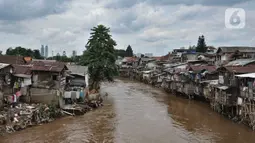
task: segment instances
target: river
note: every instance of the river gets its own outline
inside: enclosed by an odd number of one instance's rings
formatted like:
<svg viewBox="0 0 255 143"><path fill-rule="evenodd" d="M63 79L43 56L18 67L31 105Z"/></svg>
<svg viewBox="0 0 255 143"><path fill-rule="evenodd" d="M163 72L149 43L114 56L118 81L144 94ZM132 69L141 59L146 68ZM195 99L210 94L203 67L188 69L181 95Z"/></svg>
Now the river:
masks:
<svg viewBox="0 0 255 143"><path fill-rule="evenodd" d="M83 116L62 118L51 123L26 129L22 131L0 137L0 143L70 143L97 142L101 143L105 142L126 143L198 143L250 143L255 142L255 133L247 127L243 125L234 123L231 121L212 111L206 103L185 99L168 94L161 90L141 83L124 80L118 80L114 83L105 83L102 87L102 92L108 92L108 97L104 96L105 101L105 105L98 109L88 113Z"/></svg>

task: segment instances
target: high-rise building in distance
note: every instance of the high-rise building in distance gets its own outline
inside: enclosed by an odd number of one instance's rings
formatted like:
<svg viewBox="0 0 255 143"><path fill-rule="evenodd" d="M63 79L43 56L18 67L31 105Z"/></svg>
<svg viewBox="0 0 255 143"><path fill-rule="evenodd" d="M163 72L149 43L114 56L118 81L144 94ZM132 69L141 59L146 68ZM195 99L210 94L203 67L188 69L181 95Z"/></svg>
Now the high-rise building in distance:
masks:
<svg viewBox="0 0 255 143"><path fill-rule="evenodd" d="M48 55L48 45L46 45L45 48L45 56L47 59Z"/></svg>
<svg viewBox="0 0 255 143"><path fill-rule="evenodd" d="M44 49L44 45L41 45L41 53L40 53L43 58L45 56Z"/></svg>
<svg viewBox="0 0 255 143"><path fill-rule="evenodd" d="M72 56L72 57L76 57L77 56L77 52L74 50L73 49Z"/></svg>
<svg viewBox="0 0 255 143"><path fill-rule="evenodd" d="M63 55L61 56L66 56L66 51L63 51Z"/></svg>

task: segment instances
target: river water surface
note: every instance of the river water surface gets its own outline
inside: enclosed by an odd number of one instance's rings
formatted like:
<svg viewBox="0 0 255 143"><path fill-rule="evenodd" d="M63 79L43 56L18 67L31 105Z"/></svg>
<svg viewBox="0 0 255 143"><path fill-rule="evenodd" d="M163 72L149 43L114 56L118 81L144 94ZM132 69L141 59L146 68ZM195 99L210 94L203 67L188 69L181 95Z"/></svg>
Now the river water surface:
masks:
<svg viewBox="0 0 255 143"><path fill-rule="evenodd" d="M255 143L255 132L251 131L249 128L239 124L234 123L212 111L207 104L196 101L192 101L168 94L159 89L140 83L124 80L118 80L114 83L107 83L102 86L102 92L107 92L109 96L105 97L105 105L97 110L88 113L83 116L75 117L68 117L60 119L48 124L34 127L2 137L0 137L0 143L70 143L97 142L101 143L105 142L124 143L206 143Z"/></svg>

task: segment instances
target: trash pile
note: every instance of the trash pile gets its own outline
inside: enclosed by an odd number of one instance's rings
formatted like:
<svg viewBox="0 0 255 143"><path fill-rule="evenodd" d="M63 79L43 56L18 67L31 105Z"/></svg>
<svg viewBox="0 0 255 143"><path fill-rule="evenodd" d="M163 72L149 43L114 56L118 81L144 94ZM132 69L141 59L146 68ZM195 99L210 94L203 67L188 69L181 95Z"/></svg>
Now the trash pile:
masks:
<svg viewBox="0 0 255 143"><path fill-rule="evenodd" d="M93 101L77 103L73 104L68 104L63 106L65 107L62 107L62 111L60 111L64 114L72 116L79 115L83 115L87 112L97 108L101 106L103 106L102 99L101 101L97 100L93 100Z"/></svg>
<svg viewBox="0 0 255 143"><path fill-rule="evenodd" d="M56 118L62 116L61 110L55 107L55 106L40 104L33 104L29 105L29 104L22 103L13 108L9 107L5 107L4 110L0 111L0 132L1 134L6 133L10 133L24 129L31 126L37 125L43 123L47 123L52 121Z"/></svg>
<svg viewBox="0 0 255 143"><path fill-rule="evenodd" d="M44 123L46 123L50 122L59 117L61 117L67 115L75 116L76 115L82 115L89 111L104 105L102 104L103 100L98 93L96 94L90 94L88 99L90 99L79 103L79 102L74 103L65 105L62 109L52 105L40 104L32 104L20 103L12 104L12 106L8 105L1 110L0 113L0 134L10 133L21 130L25 129L25 128Z"/></svg>

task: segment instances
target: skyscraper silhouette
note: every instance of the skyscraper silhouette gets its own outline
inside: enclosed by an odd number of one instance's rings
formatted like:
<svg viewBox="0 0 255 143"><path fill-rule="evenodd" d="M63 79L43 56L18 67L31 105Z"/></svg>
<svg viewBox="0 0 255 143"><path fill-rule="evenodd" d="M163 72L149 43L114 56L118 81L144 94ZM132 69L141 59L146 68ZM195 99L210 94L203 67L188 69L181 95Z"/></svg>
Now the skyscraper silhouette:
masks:
<svg viewBox="0 0 255 143"><path fill-rule="evenodd" d="M43 58L45 56L44 49L44 45L41 45L41 53L40 53Z"/></svg>
<svg viewBox="0 0 255 143"><path fill-rule="evenodd" d="M66 56L66 51L63 51L63 55L61 56Z"/></svg>
<svg viewBox="0 0 255 143"><path fill-rule="evenodd" d="M47 59L48 55L48 45L46 45L45 48L45 56Z"/></svg>

